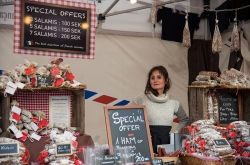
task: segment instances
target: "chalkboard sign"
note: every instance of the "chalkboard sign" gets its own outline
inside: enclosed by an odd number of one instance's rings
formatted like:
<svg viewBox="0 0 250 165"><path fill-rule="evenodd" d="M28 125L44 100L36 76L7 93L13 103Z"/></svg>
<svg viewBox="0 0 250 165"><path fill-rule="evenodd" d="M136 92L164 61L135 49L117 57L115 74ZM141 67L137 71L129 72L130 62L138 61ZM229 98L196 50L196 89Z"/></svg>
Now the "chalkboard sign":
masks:
<svg viewBox="0 0 250 165"><path fill-rule="evenodd" d="M38 75L37 78L37 86L44 86L42 87L51 86L52 85L52 81L51 77L46 77Z"/></svg>
<svg viewBox="0 0 250 165"><path fill-rule="evenodd" d="M163 165L163 163L162 159L152 159L152 165Z"/></svg>
<svg viewBox="0 0 250 165"><path fill-rule="evenodd" d="M19 154L19 144L17 143L0 143L0 156L5 155L10 155Z"/></svg>
<svg viewBox="0 0 250 165"><path fill-rule="evenodd" d="M239 100L238 98L239 96L234 93L218 93L218 98L219 116L219 125L225 126L231 123L232 122L241 120L241 110L238 105Z"/></svg>
<svg viewBox="0 0 250 165"><path fill-rule="evenodd" d="M56 156L60 156L71 155L72 153L71 143L65 143L61 144L57 144L56 147Z"/></svg>
<svg viewBox="0 0 250 165"><path fill-rule="evenodd" d="M229 147L230 145L228 141L224 138L220 138L222 139L213 139L213 141L216 147Z"/></svg>
<svg viewBox="0 0 250 165"><path fill-rule="evenodd" d="M59 52L72 53L89 54L89 47L90 25L90 9L67 6L37 2L33 2L26 0L22 0L21 15L21 38L20 42L21 48L26 49L30 49L48 51Z"/></svg>
<svg viewBox="0 0 250 165"><path fill-rule="evenodd" d="M108 141L109 145L117 148L121 148L125 146L129 147L131 150L131 156L133 157L135 163L140 163L151 164L153 155L152 147L148 123L146 109L145 111L145 106L105 106L104 109L106 125L107 129Z"/></svg>

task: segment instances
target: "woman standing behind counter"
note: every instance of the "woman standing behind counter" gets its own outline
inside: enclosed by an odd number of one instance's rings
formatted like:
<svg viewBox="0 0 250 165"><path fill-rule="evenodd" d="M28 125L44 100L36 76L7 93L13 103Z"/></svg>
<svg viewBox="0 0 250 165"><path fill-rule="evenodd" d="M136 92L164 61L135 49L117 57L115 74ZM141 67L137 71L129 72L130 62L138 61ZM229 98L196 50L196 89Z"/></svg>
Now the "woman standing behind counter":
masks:
<svg viewBox="0 0 250 165"><path fill-rule="evenodd" d="M182 107L181 103L177 100L173 99L168 91L171 85L171 81L168 75L166 68L162 66L154 66L148 74L148 78L144 93L133 99L130 104L135 105L145 105L147 110L149 126L152 139L152 144L154 153L157 153L157 145L166 144L170 144L170 138L169 134L172 128L173 116L176 115L180 121L177 130L179 132L181 128L188 125L188 117Z"/></svg>

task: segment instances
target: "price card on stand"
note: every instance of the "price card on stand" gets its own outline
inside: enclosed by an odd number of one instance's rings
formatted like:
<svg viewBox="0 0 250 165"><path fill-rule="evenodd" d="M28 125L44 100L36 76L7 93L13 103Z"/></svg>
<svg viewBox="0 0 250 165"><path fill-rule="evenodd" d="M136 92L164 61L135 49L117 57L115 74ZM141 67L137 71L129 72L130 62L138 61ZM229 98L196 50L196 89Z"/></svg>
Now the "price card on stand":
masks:
<svg viewBox="0 0 250 165"><path fill-rule="evenodd" d="M1 143L0 146L0 156L7 155L12 155L19 154L19 145L16 141L16 143Z"/></svg>
<svg viewBox="0 0 250 165"><path fill-rule="evenodd" d="M229 147L230 145L228 141L224 138L220 138L222 139L213 139L213 141L216 147Z"/></svg>
<svg viewBox="0 0 250 165"><path fill-rule="evenodd" d="M60 156L71 155L72 154L72 150L71 143L63 143L61 144L57 144L56 147L56 156Z"/></svg>

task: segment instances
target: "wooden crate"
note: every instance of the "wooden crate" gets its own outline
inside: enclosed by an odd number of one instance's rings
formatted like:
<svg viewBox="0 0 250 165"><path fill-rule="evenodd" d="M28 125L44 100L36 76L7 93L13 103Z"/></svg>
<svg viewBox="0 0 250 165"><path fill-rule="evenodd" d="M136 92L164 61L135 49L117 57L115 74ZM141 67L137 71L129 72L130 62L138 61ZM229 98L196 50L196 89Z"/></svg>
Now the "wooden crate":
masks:
<svg viewBox="0 0 250 165"><path fill-rule="evenodd" d="M194 122L198 120L204 119L208 119L207 107L207 103L206 94L209 90L209 88L189 88L188 90L189 100L188 98L189 106L189 125Z"/></svg>
<svg viewBox="0 0 250 165"><path fill-rule="evenodd" d="M245 121L250 122L250 110L249 112L250 106L250 89L242 89L244 88L238 89L234 88L230 88L202 87L197 87L191 86L193 87L188 87L189 95L188 93L189 99L188 98L189 106L189 125L197 120L208 119L207 104L207 99L206 95L209 90L226 91L230 91L238 94L239 96L239 100L238 104L240 119ZM227 125L223 125L221 126L225 126Z"/></svg>
<svg viewBox="0 0 250 165"><path fill-rule="evenodd" d="M44 92L61 91L66 90L71 91L73 95L72 104L72 113L71 126L73 127L77 127L81 135L85 133L85 91L86 87L87 86L83 85L81 87L75 88L42 88L22 89L23 90L18 89L18 91L27 92ZM0 137L9 137L11 136L7 129L8 128L10 124L9 120L10 116L10 112L11 104L10 106L11 99L11 95L7 94L7 96L6 97L3 93L4 90L0 90L0 117L2 117L2 119L0 119L0 125L3 131L0 135Z"/></svg>

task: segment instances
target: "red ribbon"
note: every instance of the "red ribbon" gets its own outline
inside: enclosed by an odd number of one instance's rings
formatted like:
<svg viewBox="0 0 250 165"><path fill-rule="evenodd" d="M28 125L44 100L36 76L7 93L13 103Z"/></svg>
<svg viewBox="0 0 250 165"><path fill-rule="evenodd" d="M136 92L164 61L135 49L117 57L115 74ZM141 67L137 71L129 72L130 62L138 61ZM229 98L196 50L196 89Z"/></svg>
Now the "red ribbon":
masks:
<svg viewBox="0 0 250 165"><path fill-rule="evenodd" d="M235 132L231 132L229 133L230 137L231 138L235 138L236 137L236 133Z"/></svg>
<svg viewBox="0 0 250 165"><path fill-rule="evenodd" d="M78 149L78 152L82 152L84 149L84 147L82 147Z"/></svg>
<svg viewBox="0 0 250 165"><path fill-rule="evenodd" d="M59 87L64 81L64 79L63 78L59 78L55 80L57 81L54 82L55 87Z"/></svg>
<svg viewBox="0 0 250 165"><path fill-rule="evenodd" d="M36 123L39 122L39 119L35 117L34 116L31 120Z"/></svg>
<svg viewBox="0 0 250 165"><path fill-rule="evenodd" d="M184 147L185 145L186 150L190 150L190 142L186 142L188 141L184 142Z"/></svg>
<svg viewBox="0 0 250 165"><path fill-rule="evenodd" d="M28 133L27 133L23 131L22 132L23 136L19 138L18 139L22 141L26 141L27 137L28 137Z"/></svg>
<svg viewBox="0 0 250 165"><path fill-rule="evenodd" d="M194 139L195 143L197 143L201 141L201 138L198 138Z"/></svg>
<svg viewBox="0 0 250 165"><path fill-rule="evenodd" d="M72 73L68 72L67 72L65 76L69 81L73 81L75 77L74 76Z"/></svg>
<svg viewBox="0 0 250 165"><path fill-rule="evenodd" d="M36 78L32 78L31 82L30 83L31 86L33 87L36 83L37 79Z"/></svg>
<svg viewBox="0 0 250 165"><path fill-rule="evenodd" d="M44 120L39 121L38 124L39 129L46 127L47 127L48 123L49 124L47 120L44 119Z"/></svg>
<svg viewBox="0 0 250 165"><path fill-rule="evenodd" d="M188 126L187 129L188 127L189 132L192 132L192 126Z"/></svg>
<svg viewBox="0 0 250 165"><path fill-rule="evenodd" d="M12 114L12 118L19 122L21 120L21 116L13 112Z"/></svg>
<svg viewBox="0 0 250 165"><path fill-rule="evenodd" d="M77 148L78 144L78 142L76 141L72 141L73 146L76 148Z"/></svg>
<svg viewBox="0 0 250 165"><path fill-rule="evenodd" d="M40 163L44 162L44 159L49 155L47 151L45 150L44 150L40 153L42 154L38 157L37 161Z"/></svg>
<svg viewBox="0 0 250 165"><path fill-rule="evenodd" d="M81 161L79 160L75 160L74 163L76 165L82 165Z"/></svg>
<svg viewBox="0 0 250 165"><path fill-rule="evenodd" d="M50 70L50 71L52 75L55 75L59 73L60 71L61 70L57 67L55 67Z"/></svg>
<svg viewBox="0 0 250 165"><path fill-rule="evenodd" d="M233 125L229 125L227 128L232 130L233 129L236 127Z"/></svg>
<svg viewBox="0 0 250 165"><path fill-rule="evenodd" d="M23 156L22 157L21 161L24 162L26 163L24 164L29 164L29 160L30 156L29 151L26 149Z"/></svg>
<svg viewBox="0 0 250 165"><path fill-rule="evenodd" d="M26 69L25 68L25 73L26 75L30 75L36 72L34 68L35 67L30 67Z"/></svg>
<svg viewBox="0 0 250 165"><path fill-rule="evenodd" d="M245 157L248 157L249 156L249 152L248 151L244 151L242 155Z"/></svg>

